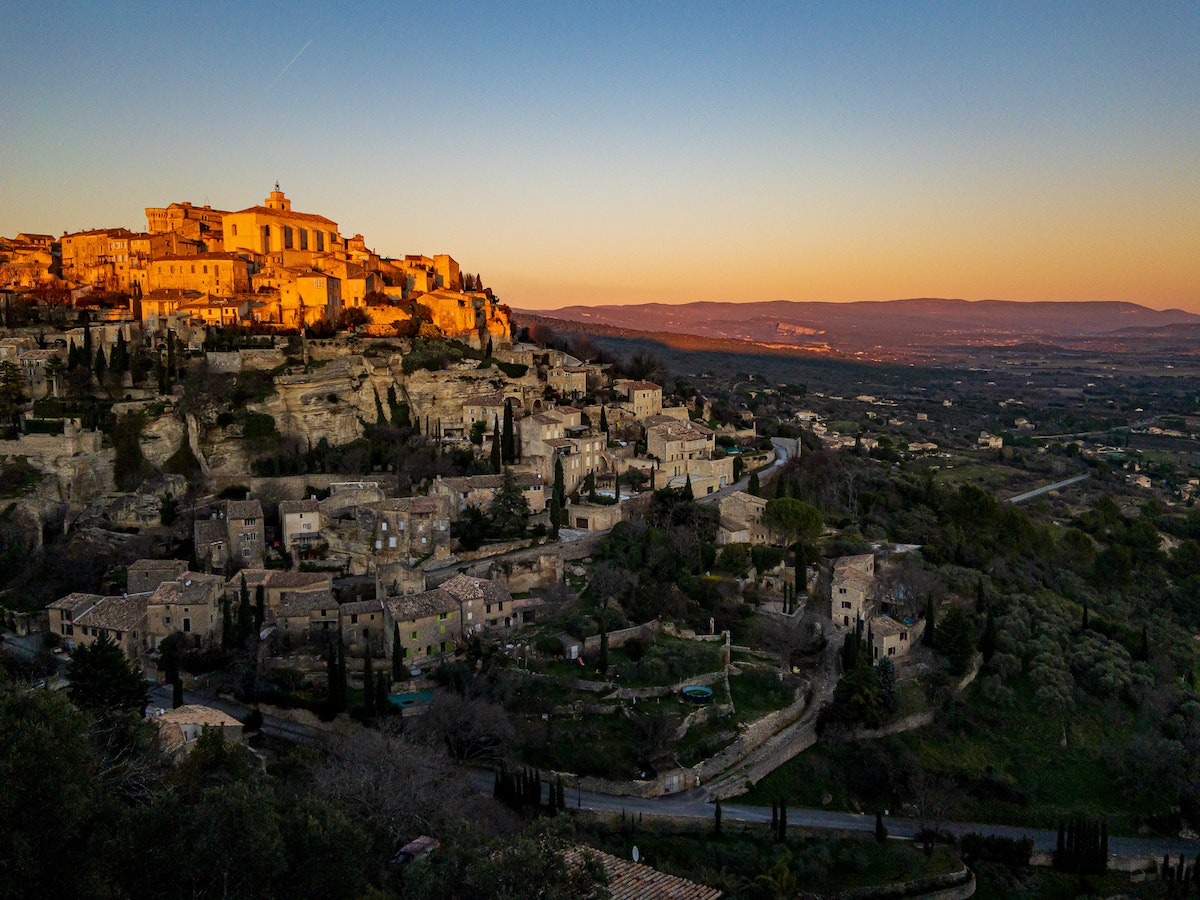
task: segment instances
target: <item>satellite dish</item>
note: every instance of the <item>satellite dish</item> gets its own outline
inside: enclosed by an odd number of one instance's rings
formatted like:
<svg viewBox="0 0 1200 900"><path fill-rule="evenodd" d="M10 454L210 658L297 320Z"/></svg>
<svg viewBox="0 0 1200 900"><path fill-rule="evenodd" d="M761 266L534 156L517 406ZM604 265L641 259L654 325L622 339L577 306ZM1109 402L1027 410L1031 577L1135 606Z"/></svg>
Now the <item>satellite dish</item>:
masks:
<svg viewBox="0 0 1200 900"><path fill-rule="evenodd" d="M632 858L635 863L640 862L640 852L636 844L632 849Z"/></svg>

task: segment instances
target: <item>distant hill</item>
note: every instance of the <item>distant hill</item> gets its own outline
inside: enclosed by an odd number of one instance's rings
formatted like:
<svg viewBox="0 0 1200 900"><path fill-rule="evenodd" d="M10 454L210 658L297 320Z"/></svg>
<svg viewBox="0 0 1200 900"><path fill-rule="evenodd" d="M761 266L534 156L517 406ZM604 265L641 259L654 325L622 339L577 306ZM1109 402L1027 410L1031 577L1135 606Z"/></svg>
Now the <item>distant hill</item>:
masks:
<svg viewBox="0 0 1200 900"><path fill-rule="evenodd" d="M973 301L928 298L844 303L776 301L749 303L700 302L677 305L656 303L621 306L570 306L555 310L525 311L527 315L647 332L685 334L839 353L891 353L899 350L985 344L1003 345L1034 341L1068 341L1096 337L1125 329L1147 329L1152 336L1156 330L1182 326L1200 326L1200 316L1180 310L1157 311L1134 303L1112 301L1060 302Z"/></svg>

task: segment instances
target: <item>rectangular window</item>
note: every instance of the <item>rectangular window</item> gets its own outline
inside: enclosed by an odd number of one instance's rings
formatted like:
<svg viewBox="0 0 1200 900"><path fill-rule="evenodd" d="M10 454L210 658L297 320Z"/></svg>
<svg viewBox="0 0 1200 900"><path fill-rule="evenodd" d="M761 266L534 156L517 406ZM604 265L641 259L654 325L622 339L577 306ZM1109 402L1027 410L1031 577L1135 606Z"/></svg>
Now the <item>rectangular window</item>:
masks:
<svg viewBox="0 0 1200 900"><path fill-rule="evenodd" d="M184 618L183 623L183 630L185 633L190 632L191 628L190 627L190 618Z"/></svg>
<svg viewBox="0 0 1200 900"><path fill-rule="evenodd" d="M237 229L237 225L231 223L231 227L232 235L236 237L238 233Z"/></svg>
<svg viewBox="0 0 1200 900"><path fill-rule="evenodd" d="M351 624L357 624L358 620L358 615L356 614L352 614L351 617Z"/></svg>
<svg viewBox="0 0 1200 900"><path fill-rule="evenodd" d="M383 545L383 541L380 539L381 540L376 540L375 545L375 547L378 551L378 549L382 549Z"/></svg>
<svg viewBox="0 0 1200 900"><path fill-rule="evenodd" d="M393 536L388 538L388 546L393 549L397 547L397 542L396 537Z"/></svg>
<svg viewBox="0 0 1200 900"><path fill-rule="evenodd" d="M415 641L418 637L418 631L414 630L410 632L410 639Z"/></svg>
<svg viewBox="0 0 1200 900"><path fill-rule="evenodd" d="M318 230L319 231L313 231L316 239L316 248L317 252L324 252L325 246L324 237L324 233Z"/></svg>
<svg viewBox="0 0 1200 900"><path fill-rule="evenodd" d="M438 621L445 621L448 617L449 613L438 613Z"/></svg>
<svg viewBox="0 0 1200 900"><path fill-rule="evenodd" d="M299 230L299 241L301 250L308 250L308 230L303 228Z"/></svg>
<svg viewBox="0 0 1200 900"><path fill-rule="evenodd" d="M293 249L293 229L289 226L283 226L283 243L284 249Z"/></svg>

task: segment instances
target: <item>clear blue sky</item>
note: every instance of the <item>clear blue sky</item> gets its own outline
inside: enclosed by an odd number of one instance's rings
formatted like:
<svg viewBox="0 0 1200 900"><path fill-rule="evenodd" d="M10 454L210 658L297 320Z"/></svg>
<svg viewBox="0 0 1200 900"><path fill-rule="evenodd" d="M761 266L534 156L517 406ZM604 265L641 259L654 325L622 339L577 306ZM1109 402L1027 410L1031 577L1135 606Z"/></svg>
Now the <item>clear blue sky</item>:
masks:
<svg viewBox="0 0 1200 900"><path fill-rule="evenodd" d="M1021 299L1116 299L1200 310L1200 3L901 3L201 4L0 4L5 49L0 58L0 235L119 225L144 229L143 207L183 200L237 210L261 202L276 180L301 211L322 213L384 255L449 252L514 306L701 300L842 300L926 296Z"/></svg>

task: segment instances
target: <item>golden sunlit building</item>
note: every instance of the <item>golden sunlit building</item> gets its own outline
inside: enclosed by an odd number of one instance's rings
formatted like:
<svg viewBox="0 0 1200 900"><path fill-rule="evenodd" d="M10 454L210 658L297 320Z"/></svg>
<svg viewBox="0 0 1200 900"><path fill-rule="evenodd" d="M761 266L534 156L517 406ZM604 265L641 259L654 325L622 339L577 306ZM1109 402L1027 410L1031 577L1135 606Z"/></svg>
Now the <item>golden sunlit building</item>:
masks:
<svg viewBox="0 0 1200 900"><path fill-rule="evenodd" d="M153 259L148 266L148 290L193 290L222 295L248 292L250 288L250 278L255 270L252 261L233 253L204 253L193 255L171 255Z"/></svg>
<svg viewBox="0 0 1200 900"><path fill-rule="evenodd" d="M284 251L303 251L310 254L345 253L345 243L338 231L337 223L323 216L293 211L291 202L277 186L265 200L263 205L225 214L222 219L224 250L228 252L245 251L272 257L272 261L281 265L293 263L284 259Z"/></svg>

